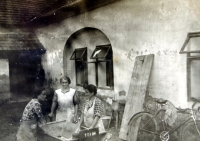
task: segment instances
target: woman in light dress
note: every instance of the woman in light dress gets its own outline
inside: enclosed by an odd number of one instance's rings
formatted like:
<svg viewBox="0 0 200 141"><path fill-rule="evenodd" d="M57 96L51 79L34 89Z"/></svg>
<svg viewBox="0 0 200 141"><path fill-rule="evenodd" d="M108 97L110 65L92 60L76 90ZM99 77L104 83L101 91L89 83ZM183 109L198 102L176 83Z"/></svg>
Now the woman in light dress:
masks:
<svg viewBox="0 0 200 141"><path fill-rule="evenodd" d="M71 88L70 88L69 84L70 86L71 81L69 77L63 76L60 80L62 87L63 88L55 90L53 101L51 108L51 111L49 115L51 118L53 115L54 111L56 108L57 106L56 115L56 121L60 121L65 120L68 122L72 122L77 123L78 119L77 115L78 109L78 107L79 99L75 89Z"/></svg>

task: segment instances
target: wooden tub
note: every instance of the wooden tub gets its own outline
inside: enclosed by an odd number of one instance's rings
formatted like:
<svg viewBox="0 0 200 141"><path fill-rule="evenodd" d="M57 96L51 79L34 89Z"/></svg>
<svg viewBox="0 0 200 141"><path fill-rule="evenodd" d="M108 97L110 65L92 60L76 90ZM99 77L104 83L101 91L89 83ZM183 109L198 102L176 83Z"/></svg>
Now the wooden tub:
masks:
<svg viewBox="0 0 200 141"><path fill-rule="evenodd" d="M105 137L106 133L106 132L99 133L99 132L98 128L94 128L89 130L81 130L78 135L77 133L76 136L74 133L78 126L78 124L71 123L64 121L58 121L60 122L54 121L56 122L51 122L47 123L45 133L43 130L39 130L38 135L38 141L103 141Z"/></svg>

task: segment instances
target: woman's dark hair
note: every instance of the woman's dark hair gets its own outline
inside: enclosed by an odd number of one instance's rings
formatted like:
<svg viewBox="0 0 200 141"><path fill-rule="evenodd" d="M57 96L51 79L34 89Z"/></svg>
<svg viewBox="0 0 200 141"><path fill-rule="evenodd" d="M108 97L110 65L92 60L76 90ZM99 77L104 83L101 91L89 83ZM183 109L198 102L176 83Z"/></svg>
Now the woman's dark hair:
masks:
<svg viewBox="0 0 200 141"><path fill-rule="evenodd" d="M39 94L40 95L42 92L47 95L48 93L49 92L45 89L41 89L39 90L35 90L33 94L33 98L37 98Z"/></svg>
<svg viewBox="0 0 200 141"><path fill-rule="evenodd" d="M62 83L63 80L67 80L70 85L71 81L70 78L66 76L62 76L60 79L60 83Z"/></svg>
<svg viewBox="0 0 200 141"><path fill-rule="evenodd" d="M85 85L85 89L87 89L90 93L94 93L95 96L97 93L97 87L95 85L91 84L90 84L86 86Z"/></svg>

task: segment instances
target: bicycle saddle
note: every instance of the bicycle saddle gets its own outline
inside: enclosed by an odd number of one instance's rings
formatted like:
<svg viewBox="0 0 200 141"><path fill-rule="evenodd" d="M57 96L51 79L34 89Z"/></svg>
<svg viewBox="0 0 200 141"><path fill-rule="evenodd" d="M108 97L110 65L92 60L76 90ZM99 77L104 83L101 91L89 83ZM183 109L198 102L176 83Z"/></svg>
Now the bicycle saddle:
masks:
<svg viewBox="0 0 200 141"><path fill-rule="evenodd" d="M176 108L178 113L190 113L189 109L190 110L191 109L187 108L184 109L180 108Z"/></svg>
<svg viewBox="0 0 200 141"><path fill-rule="evenodd" d="M156 102L160 104L166 104L167 100L165 100L161 98L159 99L157 99Z"/></svg>

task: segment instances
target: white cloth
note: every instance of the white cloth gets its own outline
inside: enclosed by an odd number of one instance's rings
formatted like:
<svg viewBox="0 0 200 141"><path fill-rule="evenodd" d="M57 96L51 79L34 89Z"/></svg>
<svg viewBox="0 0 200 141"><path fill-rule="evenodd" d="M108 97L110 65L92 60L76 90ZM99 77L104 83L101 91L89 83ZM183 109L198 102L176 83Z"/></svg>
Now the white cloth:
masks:
<svg viewBox="0 0 200 141"><path fill-rule="evenodd" d="M177 113L177 109L176 108L171 102L167 101L165 106L161 107L166 110L165 113L164 119L166 124L170 126L172 126L175 122L175 121L177 118L178 114Z"/></svg>
<svg viewBox="0 0 200 141"><path fill-rule="evenodd" d="M86 108L88 107L85 107L84 112L84 124L86 127L90 127L94 119L94 110L96 98L95 99L92 106L88 109ZM99 128L99 132L105 132L105 130L102 119L100 118L96 126L94 126Z"/></svg>
<svg viewBox="0 0 200 141"><path fill-rule="evenodd" d="M56 121L68 120L66 121L71 122L73 117L74 117L74 110L73 97L75 93L75 89L70 88L70 90L68 92L64 93L59 89L55 91L57 95L58 108L56 112Z"/></svg>

